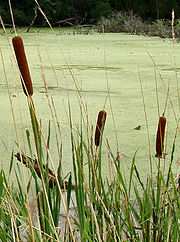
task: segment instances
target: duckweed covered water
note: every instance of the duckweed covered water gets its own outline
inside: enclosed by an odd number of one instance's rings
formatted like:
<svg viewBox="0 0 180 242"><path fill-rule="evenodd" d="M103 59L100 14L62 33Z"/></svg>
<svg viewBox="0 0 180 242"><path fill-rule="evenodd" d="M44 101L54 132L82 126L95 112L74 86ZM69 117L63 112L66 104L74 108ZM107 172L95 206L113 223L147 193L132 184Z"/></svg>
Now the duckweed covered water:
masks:
<svg viewBox="0 0 180 242"><path fill-rule="evenodd" d="M144 174L149 173L147 132L140 83L140 78L142 82L149 128L151 145L150 149L153 161L155 165L155 138L158 119L158 108L156 94L156 79L158 94L160 115L163 112L169 85L169 96L166 116L168 121L167 138L167 163L170 158L172 144L176 128L176 121L179 117L179 111L177 87L180 80L180 43L173 45L171 40L123 34L97 34L83 35L62 33L57 30L53 33L49 30L32 33L19 33L24 37L24 41L32 76L34 88L34 98L38 114L43 126L45 139L47 138L48 121L51 120L51 141L50 150L53 160L58 160L52 114L48 105L48 94L49 102L54 101L61 131L63 147L63 165L65 173L69 172L72 168L68 110L68 99L71 107L72 117L75 128L80 124L80 101L84 103L88 111L89 123L95 126L97 113L104 108L108 114L104 136L108 139L114 154L119 151L122 166L128 169L132 158L138 148L136 161ZM2 55L0 67L0 108L1 112L0 125L0 138L1 166L8 168L12 151L17 151L17 141L23 150L28 152L25 130L30 128L30 120L25 96L22 91L19 77L10 44L12 36L1 34L0 39L0 47ZM104 172L106 173L108 169L107 159L104 159ZM175 160L179 161L180 153L176 148L175 155ZM177 148L180 140L177 135ZM16 120L13 120L12 109ZM103 155L108 156L105 149ZM3 62L5 67L4 75ZM137 126L141 127L134 130ZM112 106L113 116L111 111Z"/></svg>

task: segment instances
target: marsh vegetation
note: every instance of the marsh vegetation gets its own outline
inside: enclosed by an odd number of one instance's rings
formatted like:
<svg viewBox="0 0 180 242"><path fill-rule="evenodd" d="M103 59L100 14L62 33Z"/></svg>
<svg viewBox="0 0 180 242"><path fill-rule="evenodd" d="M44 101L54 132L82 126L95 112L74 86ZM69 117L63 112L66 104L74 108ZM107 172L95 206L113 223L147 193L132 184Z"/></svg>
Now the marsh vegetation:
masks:
<svg viewBox="0 0 180 242"><path fill-rule="evenodd" d="M180 108L179 83L179 43L173 44L171 40L121 34L103 34L95 33L87 35L57 29L53 32L41 30L38 32L25 34L19 30L18 34L23 37L14 40L14 51L12 47L12 34L2 34L0 43L1 61L0 71L2 75L0 97L1 101L0 108L3 114L0 120L1 143L0 204L0 240L5 241L179 241L180 200L179 195L179 177L175 178L179 168L179 112ZM24 43L28 67L23 54L21 39ZM32 87L27 70L29 65L32 83Z"/></svg>

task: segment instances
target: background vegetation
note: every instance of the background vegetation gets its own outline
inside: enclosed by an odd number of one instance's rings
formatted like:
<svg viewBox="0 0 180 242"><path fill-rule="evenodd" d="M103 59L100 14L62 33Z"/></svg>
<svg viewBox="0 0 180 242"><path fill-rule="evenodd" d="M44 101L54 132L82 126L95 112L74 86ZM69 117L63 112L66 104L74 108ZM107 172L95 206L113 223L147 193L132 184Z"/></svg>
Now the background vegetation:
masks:
<svg viewBox="0 0 180 242"><path fill-rule="evenodd" d="M97 22L102 16L108 16L115 12L123 11L124 12L128 12L130 11L134 14L139 16L145 20L152 21L156 19L166 19L171 18L171 11L174 7L176 14L177 19L180 12L180 2L175 0L170 1L168 0L39 0L38 2L42 9L45 13L53 25L56 25L58 21L68 18L74 18L75 24L93 24ZM35 21L35 25L45 25L46 23L40 12L37 7L37 3L33 0L17 0L11 2L15 18L16 24L20 26L29 25L32 21L36 13L37 8L37 17ZM11 24L10 14L8 0L0 0L0 14L3 20L7 24Z"/></svg>

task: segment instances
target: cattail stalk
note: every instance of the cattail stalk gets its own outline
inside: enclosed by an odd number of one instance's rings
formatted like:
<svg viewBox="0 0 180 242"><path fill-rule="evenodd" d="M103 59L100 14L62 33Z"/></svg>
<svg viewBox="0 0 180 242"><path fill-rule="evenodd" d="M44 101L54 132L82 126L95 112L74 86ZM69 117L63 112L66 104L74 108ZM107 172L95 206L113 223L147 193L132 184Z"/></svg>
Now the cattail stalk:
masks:
<svg viewBox="0 0 180 242"><path fill-rule="evenodd" d="M23 88L23 90L26 96L32 96L33 94L33 89L31 77L30 73L26 56L24 47L23 40L20 36L17 36L12 39L13 49L14 47L14 49L17 62L20 72L21 76L21 80Z"/></svg>
<svg viewBox="0 0 180 242"><path fill-rule="evenodd" d="M104 128L107 114L107 113L103 110L99 112L98 115L96 126L95 135L95 146L98 147L100 143Z"/></svg>
<svg viewBox="0 0 180 242"><path fill-rule="evenodd" d="M161 158L162 158L162 156L164 149L164 140L165 134L166 122L166 118L163 116L165 115L159 117L159 119L157 132L156 137L156 157Z"/></svg>

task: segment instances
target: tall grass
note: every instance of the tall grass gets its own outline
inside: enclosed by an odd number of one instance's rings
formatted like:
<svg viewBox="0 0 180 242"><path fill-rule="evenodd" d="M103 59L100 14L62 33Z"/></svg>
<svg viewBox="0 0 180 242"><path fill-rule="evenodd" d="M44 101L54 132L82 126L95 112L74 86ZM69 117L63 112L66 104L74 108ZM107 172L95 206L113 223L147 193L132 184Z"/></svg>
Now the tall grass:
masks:
<svg viewBox="0 0 180 242"><path fill-rule="evenodd" d="M95 133L84 132L89 128L89 122L85 123L82 117L78 129L74 128L71 108L69 104L69 124L71 147L71 152L73 164L73 174L64 180L62 173L61 157L57 169L55 169L49 149L51 138L51 126L49 122L47 140L45 137L43 129L36 112L36 108L33 99L33 88L29 69L22 38L18 36L13 39L13 44L22 84L28 106L34 140L29 139L29 131L26 132L30 156L23 151L19 151L12 159L10 163L10 174L12 170L12 165L15 158L19 161L15 172L17 187L13 187L3 171L0 172L0 240L7 241L103 241L180 241L180 228L179 224L180 218L179 179L175 180L172 170L173 155L176 147L176 138L173 145L167 177L161 167L160 163L164 153L164 143L166 118L161 116L158 123L156 141L157 171L147 176L145 182L142 178L141 170L138 170L136 163L136 151L132 159L129 174L123 172L116 156L112 152L108 143L103 137L103 132L109 115L103 109L98 113ZM104 177L102 168L108 161L114 168L113 178ZM25 188L21 179L22 167L25 165L29 171L29 179ZM102 153L105 145L109 154L109 160L106 160ZM30 201L30 188L34 189L34 200L32 205ZM62 208L64 212L64 222L61 215ZM32 213L32 206L35 206L35 213ZM72 213L70 206L74 204Z"/></svg>

